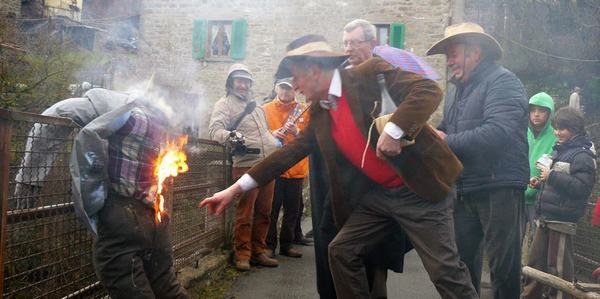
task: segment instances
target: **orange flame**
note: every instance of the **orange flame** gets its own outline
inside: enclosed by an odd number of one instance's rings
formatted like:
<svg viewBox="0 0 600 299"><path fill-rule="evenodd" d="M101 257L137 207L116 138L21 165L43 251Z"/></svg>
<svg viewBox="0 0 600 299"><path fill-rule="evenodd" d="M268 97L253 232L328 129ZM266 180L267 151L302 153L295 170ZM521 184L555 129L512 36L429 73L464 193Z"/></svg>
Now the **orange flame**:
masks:
<svg viewBox="0 0 600 299"><path fill-rule="evenodd" d="M165 210L163 193L164 189L163 182L169 177L175 177L180 173L188 172L189 168L187 161L187 157L183 149L184 145L188 142L188 135L183 135L175 142L167 141L167 145L166 148L162 149L156 164L156 167L154 173L157 178L157 197L155 202L156 220L157 222L161 222L161 213Z"/></svg>

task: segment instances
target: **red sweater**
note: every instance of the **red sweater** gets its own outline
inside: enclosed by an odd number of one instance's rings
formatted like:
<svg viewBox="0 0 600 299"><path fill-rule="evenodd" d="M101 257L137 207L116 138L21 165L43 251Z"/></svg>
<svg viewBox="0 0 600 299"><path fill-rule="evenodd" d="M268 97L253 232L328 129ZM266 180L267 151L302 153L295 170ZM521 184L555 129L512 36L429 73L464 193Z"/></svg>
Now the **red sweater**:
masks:
<svg viewBox="0 0 600 299"><path fill-rule="evenodd" d="M375 182L387 188L396 188L403 185L402 179L387 162L378 158L374 149L369 145L365 158L364 168L361 168L362 155L367 141L356 124L344 93L338 100L336 110L330 109L329 112L332 118L331 134L335 143L344 156L356 167L362 171L365 175Z"/></svg>

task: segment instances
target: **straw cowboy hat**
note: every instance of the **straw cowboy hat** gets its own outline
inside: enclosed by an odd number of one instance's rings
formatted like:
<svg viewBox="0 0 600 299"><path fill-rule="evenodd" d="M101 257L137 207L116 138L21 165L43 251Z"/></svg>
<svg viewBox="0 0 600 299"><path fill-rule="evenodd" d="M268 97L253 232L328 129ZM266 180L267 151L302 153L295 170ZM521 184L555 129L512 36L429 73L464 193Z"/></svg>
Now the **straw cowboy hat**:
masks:
<svg viewBox="0 0 600 299"><path fill-rule="evenodd" d="M466 22L449 26L445 29L444 38L437 42L427 51L426 55L445 54L446 48L451 44L458 41L464 42L465 41L475 42L481 45L483 51L486 55L494 60L501 58L502 54L502 48L495 38L485 32L481 26L474 23Z"/></svg>
<svg viewBox="0 0 600 299"><path fill-rule="evenodd" d="M339 65L346 60L350 56L343 53L333 51L331 47L323 36L311 34L303 36L291 42L288 46L286 55L280 63L275 76L278 79L284 78L292 76L289 68L292 62L300 62L304 59L313 60L318 60L329 63L327 64Z"/></svg>

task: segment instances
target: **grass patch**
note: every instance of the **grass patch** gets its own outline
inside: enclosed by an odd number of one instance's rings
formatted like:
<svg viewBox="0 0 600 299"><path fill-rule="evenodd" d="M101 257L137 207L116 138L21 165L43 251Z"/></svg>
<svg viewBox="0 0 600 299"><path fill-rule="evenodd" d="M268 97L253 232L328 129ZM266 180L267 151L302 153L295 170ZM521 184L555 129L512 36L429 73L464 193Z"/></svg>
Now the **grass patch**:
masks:
<svg viewBox="0 0 600 299"><path fill-rule="evenodd" d="M227 265L219 270L209 273L206 277L189 288L188 291L192 298L224 298L229 289L231 288L239 276L241 274L231 266Z"/></svg>

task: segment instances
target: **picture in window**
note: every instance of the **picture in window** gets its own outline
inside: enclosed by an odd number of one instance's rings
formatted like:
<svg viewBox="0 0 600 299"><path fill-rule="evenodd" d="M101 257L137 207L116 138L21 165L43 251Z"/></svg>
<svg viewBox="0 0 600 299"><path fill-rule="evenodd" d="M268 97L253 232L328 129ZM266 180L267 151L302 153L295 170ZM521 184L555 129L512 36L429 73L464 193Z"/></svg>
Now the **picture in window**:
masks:
<svg viewBox="0 0 600 299"><path fill-rule="evenodd" d="M209 24L209 47L208 51L212 57L225 56L229 56L230 52L231 42L231 32L232 26L230 21L210 21Z"/></svg>

